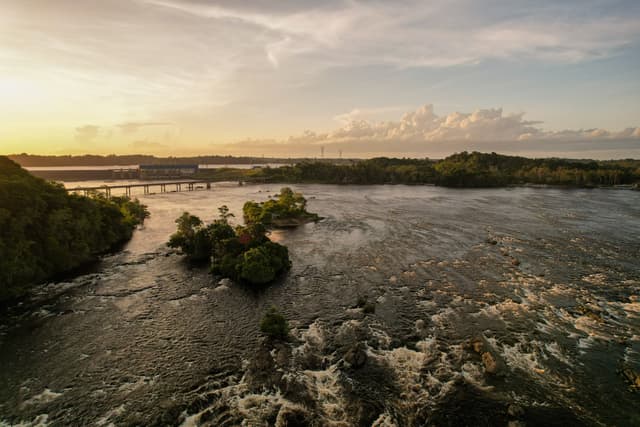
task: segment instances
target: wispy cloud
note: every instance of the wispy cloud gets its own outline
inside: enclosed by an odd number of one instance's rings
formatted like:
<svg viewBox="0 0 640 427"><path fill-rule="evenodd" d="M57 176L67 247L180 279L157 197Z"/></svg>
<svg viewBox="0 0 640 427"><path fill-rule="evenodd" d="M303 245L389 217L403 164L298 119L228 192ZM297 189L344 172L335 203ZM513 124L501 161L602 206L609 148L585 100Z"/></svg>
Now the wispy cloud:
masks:
<svg viewBox="0 0 640 427"><path fill-rule="evenodd" d="M94 141L98 136L100 131L100 127L93 125L86 125L75 128L75 140L80 143L90 143Z"/></svg>
<svg viewBox="0 0 640 427"><path fill-rule="evenodd" d="M121 132L126 135L130 134L135 133L142 128L149 127L159 127L172 126L172 124L167 122L126 122L117 125Z"/></svg>

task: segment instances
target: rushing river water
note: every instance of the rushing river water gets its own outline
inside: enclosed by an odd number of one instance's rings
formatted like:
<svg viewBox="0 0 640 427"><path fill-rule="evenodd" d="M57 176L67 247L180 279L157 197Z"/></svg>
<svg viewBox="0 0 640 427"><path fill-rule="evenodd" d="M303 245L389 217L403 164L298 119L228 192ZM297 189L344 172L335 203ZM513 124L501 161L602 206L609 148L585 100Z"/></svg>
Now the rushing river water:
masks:
<svg viewBox="0 0 640 427"><path fill-rule="evenodd" d="M175 227L174 220L185 210L210 220L224 203L239 217L245 200L263 200L280 189L277 185L243 186L218 184L211 190L144 196L152 215L122 252L107 257L80 277L38 288L27 302L0 315L0 425L274 425L362 426L470 425L640 425L640 393L631 389L621 371L640 372L640 192L610 190L512 189L470 190L397 186L296 186L309 200L309 209L326 218L320 222L271 236L289 247L293 268L280 282L258 292L236 284L221 284L204 269L190 267L163 245ZM257 328L263 312L274 304L289 318L291 341L273 345L264 341ZM365 299L376 311L365 313L356 303Z"/></svg>

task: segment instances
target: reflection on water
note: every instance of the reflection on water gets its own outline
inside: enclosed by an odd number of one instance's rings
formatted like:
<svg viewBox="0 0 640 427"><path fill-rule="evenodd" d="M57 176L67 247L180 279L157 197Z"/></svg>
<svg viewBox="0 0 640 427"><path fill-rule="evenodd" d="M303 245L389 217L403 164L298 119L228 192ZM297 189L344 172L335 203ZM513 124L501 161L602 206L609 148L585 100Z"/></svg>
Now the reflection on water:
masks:
<svg viewBox="0 0 640 427"><path fill-rule="evenodd" d="M3 314L0 324L0 419L7 423L66 425L266 425L505 425L510 421L538 425L639 425L638 393L630 391L623 372L640 372L640 193L627 191L527 189L455 190L430 187L379 186L373 187L297 186L309 198L309 208L327 219L298 229L274 232L272 237L289 246L294 268L282 281L258 293L237 285L220 284L203 269L191 268L163 246L175 227L174 220L185 210L210 221L220 205L227 204L240 222L242 205L247 199L263 200L279 191L279 185L245 186L218 184L212 190L144 196L153 215L122 252L105 258L90 274L39 288L29 303ZM262 341L257 326L263 311L276 304L290 321L292 341L274 346ZM376 309L366 314L358 301L364 299Z"/></svg>

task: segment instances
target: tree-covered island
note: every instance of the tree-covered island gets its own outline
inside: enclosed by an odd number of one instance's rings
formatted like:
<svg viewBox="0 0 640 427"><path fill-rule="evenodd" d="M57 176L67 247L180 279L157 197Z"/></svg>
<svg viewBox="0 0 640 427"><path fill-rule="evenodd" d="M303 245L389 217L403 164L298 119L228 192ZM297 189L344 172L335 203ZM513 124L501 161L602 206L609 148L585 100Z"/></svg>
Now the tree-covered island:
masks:
<svg viewBox="0 0 640 427"><path fill-rule="evenodd" d="M168 246L180 249L191 262L210 262L212 274L253 285L260 285L268 283L290 269L291 264L287 247L271 241L267 235L268 230L275 227L289 227L299 225L305 222L320 220L318 215L306 211L306 199L299 193L295 193L289 188L283 188L277 198L261 203L250 201L245 204L243 210L245 225L232 226L229 222L229 218L233 217L226 206L219 207L219 217L207 225L198 217L185 212L176 220L177 230L170 238Z"/></svg>
<svg viewBox="0 0 640 427"><path fill-rule="evenodd" d="M317 214L308 212L306 209L307 202L301 193L295 193L289 187L284 187L276 197L267 201L259 203L252 201L246 202L243 207L243 217L246 224L261 224L267 228L286 228L295 227L310 222L316 222L321 219Z"/></svg>
<svg viewBox="0 0 640 427"><path fill-rule="evenodd" d="M306 183L356 185L395 184L421 185L425 184L449 187L467 188L527 185L555 185L569 187L587 188L623 185L640 186L640 160L610 160L604 161L551 158L529 158L491 153L461 152L440 160L405 158L390 158L382 157L364 160L353 160L347 164L326 159L300 161L292 165L251 169L224 168L220 169L200 169L198 178L216 181L239 181L269 183Z"/></svg>
<svg viewBox="0 0 640 427"><path fill-rule="evenodd" d="M48 182L34 176L6 157L0 155L0 302L22 296L32 286L79 267L114 249L131 238L134 230L149 214L145 206L124 196L107 198L98 194L88 197L70 194L60 185Z"/></svg>

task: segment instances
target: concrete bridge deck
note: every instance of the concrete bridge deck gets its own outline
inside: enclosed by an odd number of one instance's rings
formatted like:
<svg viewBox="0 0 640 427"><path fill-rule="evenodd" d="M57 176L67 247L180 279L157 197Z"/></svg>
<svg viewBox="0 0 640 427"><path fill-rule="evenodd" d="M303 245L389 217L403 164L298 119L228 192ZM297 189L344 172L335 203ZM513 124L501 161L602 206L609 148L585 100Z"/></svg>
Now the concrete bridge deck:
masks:
<svg viewBox="0 0 640 427"><path fill-rule="evenodd" d="M161 182L153 182L137 184L108 185L85 187L69 187L65 190L70 193L84 193L84 195L88 195L92 192L104 192L107 197L111 196L112 190L117 189L125 189L125 196L131 196L132 192L132 188L143 188L144 194L145 195L151 194L151 188L154 187L159 188L161 193L170 192L179 192L184 190L187 191L193 191L201 188L204 189L211 189L211 181L183 181ZM167 191L167 186L172 187L172 185L175 189Z"/></svg>

